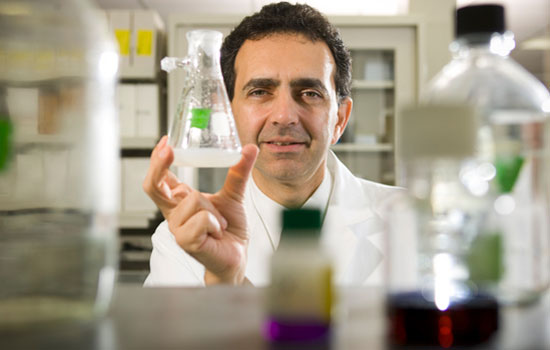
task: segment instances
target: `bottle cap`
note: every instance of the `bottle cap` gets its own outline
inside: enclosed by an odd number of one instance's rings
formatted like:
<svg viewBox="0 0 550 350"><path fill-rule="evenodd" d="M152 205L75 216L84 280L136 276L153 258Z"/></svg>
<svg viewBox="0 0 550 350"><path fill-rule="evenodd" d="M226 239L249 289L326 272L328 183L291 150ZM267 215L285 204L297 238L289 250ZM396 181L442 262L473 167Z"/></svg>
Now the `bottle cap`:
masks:
<svg viewBox="0 0 550 350"><path fill-rule="evenodd" d="M505 23L504 8L502 5L492 4L488 4L484 5L472 5L459 8L456 13L456 38L470 34L481 34L504 33L506 28Z"/></svg>
<svg viewBox="0 0 550 350"><path fill-rule="evenodd" d="M283 231L299 231L303 230L305 232L317 231L321 229L321 212L319 209L309 208L301 208L299 209L285 209L282 214L283 218Z"/></svg>
<svg viewBox="0 0 550 350"><path fill-rule="evenodd" d="M440 158L463 159L474 155L477 135L476 128L477 119L473 107L462 105L440 105L432 104L415 107L405 108L399 115L396 144L396 155L403 159L434 158Z"/></svg>

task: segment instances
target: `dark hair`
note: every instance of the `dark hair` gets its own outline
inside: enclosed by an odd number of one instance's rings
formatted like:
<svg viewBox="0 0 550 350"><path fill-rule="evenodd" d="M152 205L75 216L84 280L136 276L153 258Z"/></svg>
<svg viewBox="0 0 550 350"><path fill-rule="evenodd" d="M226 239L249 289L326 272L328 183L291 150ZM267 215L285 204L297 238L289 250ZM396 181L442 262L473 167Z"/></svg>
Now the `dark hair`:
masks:
<svg viewBox="0 0 550 350"><path fill-rule="evenodd" d="M225 83L230 100L233 100L235 80L235 60L238 52L246 40L259 40L273 34L285 33L302 34L313 42L321 40L327 44L334 58L336 66L334 77L336 92L339 101L350 95L351 75L351 60L349 52L343 42L337 29L329 22L327 18L314 8L304 4L293 5L287 2L281 2L264 6L261 11L244 18L238 26L225 38L221 50L221 65Z"/></svg>

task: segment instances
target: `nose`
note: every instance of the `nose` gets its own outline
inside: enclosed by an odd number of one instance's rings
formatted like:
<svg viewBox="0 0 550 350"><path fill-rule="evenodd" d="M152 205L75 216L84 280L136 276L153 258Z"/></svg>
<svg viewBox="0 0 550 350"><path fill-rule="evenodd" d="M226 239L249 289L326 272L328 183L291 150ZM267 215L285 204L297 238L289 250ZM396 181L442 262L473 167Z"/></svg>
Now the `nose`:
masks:
<svg viewBox="0 0 550 350"><path fill-rule="evenodd" d="M298 105L292 96L291 92L285 92L277 95L273 102L270 120L273 124L281 126L285 126L290 125L297 124L299 120Z"/></svg>

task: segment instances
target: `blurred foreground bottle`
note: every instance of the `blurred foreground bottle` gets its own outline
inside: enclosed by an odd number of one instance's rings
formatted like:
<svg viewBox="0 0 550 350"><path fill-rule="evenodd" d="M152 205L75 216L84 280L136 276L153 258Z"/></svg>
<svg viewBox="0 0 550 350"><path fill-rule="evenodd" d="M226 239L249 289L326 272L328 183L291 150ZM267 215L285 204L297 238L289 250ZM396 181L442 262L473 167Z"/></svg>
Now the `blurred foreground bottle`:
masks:
<svg viewBox="0 0 550 350"><path fill-rule="evenodd" d="M505 275L499 286L499 297L502 302L521 303L535 299L550 285L550 172L549 131L550 95L544 86L524 69L510 58L509 54L515 45L512 32L505 32L504 8L499 5L473 5L458 9L456 20L456 39L450 46L453 58L434 79L430 84L425 102L436 103L466 103L476 107L479 115L478 121L476 161L479 171L472 174L471 189L479 195L490 194L495 215L488 219L487 225L494 225L498 223L502 232ZM490 179L490 186L478 186L486 179Z"/></svg>
<svg viewBox="0 0 550 350"><path fill-rule="evenodd" d="M486 196L478 196L469 189L472 173L478 169L468 167L468 161L474 154L476 135L476 117L473 109L466 106L428 105L404 110L400 115L396 154L399 160L400 175L399 183L408 189L408 193L393 201L388 211L387 226L387 309L389 321L388 349L417 348L443 348L479 345L488 342L499 326L498 304L494 292L502 277L502 241L500 232L485 228L486 220L492 215Z"/></svg>
<svg viewBox="0 0 550 350"><path fill-rule="evenodd" d="M117 262L116 244L119 171L118 123L116 117L114 100L118 55L107 31L106 18L84 0L4 0L0 4L0 286L0 328L56 321L90 320L107 310L115 282Z"/></svg>
<svg viewBox="0 0 550 350"><path fill-rule="evenodd" d="M267 314L264 327L264 335L273 349L312 349L319 350L331 348L331 317L333 302L332 269L329 257L324 252L320 244L321 224L321 212L316 209L303 209L283 210L283 227L281 237L281 242L271 261L271 283L267 295Z"/></svg>

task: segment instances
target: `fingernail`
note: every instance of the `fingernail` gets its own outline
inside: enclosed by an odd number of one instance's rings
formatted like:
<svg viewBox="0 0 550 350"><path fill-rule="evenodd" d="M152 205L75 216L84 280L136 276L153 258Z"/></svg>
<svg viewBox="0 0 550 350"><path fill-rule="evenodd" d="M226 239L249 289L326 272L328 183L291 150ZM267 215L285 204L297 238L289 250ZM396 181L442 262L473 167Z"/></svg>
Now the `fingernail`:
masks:
<svg viewBox="0 0 550 350"><path fill-rule="evenodd" d="M228 223L226 219L222 217L221 220L221 225L224 230L227 228L228 224Z"/></svg>
<svg viewBox="0 0 550 350"><path fill-rule="evenodd" d="M159 157L162 158L166 158L168 152L166 148L162 148L159 154Z"/></svg>

